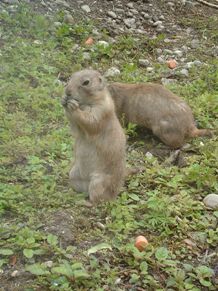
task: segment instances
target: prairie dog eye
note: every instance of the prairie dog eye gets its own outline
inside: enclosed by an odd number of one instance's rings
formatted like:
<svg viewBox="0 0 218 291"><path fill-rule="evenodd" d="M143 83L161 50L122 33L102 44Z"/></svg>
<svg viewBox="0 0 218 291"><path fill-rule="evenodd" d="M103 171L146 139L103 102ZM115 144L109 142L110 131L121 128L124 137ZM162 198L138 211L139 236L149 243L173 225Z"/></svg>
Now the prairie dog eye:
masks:
<svg viewBox="0 0 218 291"><path fill-rule="evenodd" d="M85 80L82 84L83 86L87 86L90 82L89 80Z"/></svg>
<svg viewBox="0 0 218 291"><path fill-rule="evenodd" d="M99 82L101 83L102 82L102 78L100 76L99 78Z"/></svg>

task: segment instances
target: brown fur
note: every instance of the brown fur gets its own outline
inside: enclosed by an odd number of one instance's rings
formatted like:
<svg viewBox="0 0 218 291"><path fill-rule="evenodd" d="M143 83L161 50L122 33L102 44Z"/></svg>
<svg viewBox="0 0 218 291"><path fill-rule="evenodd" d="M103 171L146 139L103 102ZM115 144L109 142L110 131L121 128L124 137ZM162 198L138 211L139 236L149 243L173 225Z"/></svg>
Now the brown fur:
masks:
<svg viewBox="0 0 218 291"><path fill-rule="evenodd" d="M167 145L173 148L178 148L182 146L186 139L201 136L210 136L211 132L206 129L198 129L196 128L192 112L189 106L183 100L161 85L149 83L145 84L133 84L111 83L108 88L114 101L117 113L120 119L124 113L127 122L131 122L145 127L152 130L153 134L157 136Z"/></svg>
<svg viewBox="0 0 218 291"><path fill-rule="evenodd" d="M116 116L113 101L107 89L104 79L97 71L89 70L83 70L73 74L65 90L66 96L61 100L63 105L73 133L76 139L75 152L75 159L74 164L70 172L70 178L73 188L79 192L88 192L90 200L93 204L102 200L109 200L116 197L124 180L125 172L125 147L126 141L124 133Z"/></svg>

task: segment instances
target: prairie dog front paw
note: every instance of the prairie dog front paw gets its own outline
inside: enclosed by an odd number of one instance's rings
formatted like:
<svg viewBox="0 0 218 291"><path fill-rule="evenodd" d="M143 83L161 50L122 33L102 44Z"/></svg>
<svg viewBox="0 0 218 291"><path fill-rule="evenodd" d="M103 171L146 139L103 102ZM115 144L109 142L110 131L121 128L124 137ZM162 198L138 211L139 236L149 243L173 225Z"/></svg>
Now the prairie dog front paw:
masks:
<svg viewBox="0 0 218 291"><path fill-rule="evenodd" d="M69 109L73 111L79 108L79 104L78 101L74 100L69 100L67 106Z"/></svg>

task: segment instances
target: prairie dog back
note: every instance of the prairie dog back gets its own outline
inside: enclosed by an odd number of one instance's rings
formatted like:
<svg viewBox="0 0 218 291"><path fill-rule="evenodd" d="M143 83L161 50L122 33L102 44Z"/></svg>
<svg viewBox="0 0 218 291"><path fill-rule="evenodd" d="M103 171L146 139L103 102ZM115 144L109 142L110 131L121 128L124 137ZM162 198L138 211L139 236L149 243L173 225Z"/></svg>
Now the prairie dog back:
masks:
<svg viewBox="0 0 218 291"><path fill-rule="evenodd" d="M119 117L121 117L123 113L127 122L131 122L148 128L166 144L173 148L178 148L182 146L187 138L203 135L209 135L209 130L200 130L196 128L192 112L186 102L161 85L149 83L143 84L133 84L111 83L108 87L115 104L116 110Z"/></svg>
<svg viewBox="0 0 218 291"><path fill-rule="evenodd" d="M123 182L125 173L125 147L126 141L125 136L115 113L114 103L106 86L106 82L99 72L92 70L83 70L73 74L65 90L65 96L62 100L62 104L65 109L66 115L70 123L72 132L76 138L75 153L75 159L74 164L70 172L70 178L73 188L79 192L88 192L90 200L93 204L102 200L109 200L116 197Z"/></svg>

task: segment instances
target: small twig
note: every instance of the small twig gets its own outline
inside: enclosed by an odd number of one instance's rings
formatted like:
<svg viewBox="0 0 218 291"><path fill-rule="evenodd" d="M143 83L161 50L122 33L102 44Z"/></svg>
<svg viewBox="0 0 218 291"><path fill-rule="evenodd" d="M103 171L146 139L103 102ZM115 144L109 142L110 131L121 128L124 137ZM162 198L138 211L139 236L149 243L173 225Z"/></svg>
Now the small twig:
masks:
<svg viewBox="0 0 218 291"><path fill-rule="evenodd" d="M198 2L207 6L218 9L218 5L207 2L203 0L195 0ZM216 0L217 1L218 3L218 0Z"/></svg>

